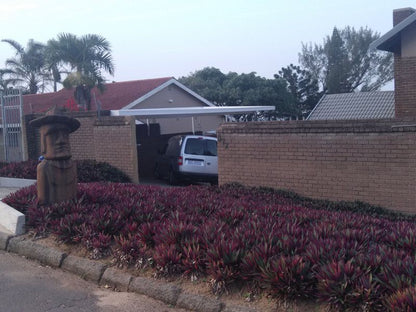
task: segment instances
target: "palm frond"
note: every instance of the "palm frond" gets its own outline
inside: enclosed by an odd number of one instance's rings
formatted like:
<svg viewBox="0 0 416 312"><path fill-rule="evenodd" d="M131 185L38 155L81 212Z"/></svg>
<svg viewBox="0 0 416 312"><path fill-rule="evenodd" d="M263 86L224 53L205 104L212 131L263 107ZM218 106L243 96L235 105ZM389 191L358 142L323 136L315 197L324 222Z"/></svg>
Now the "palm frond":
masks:
<svg viewBox="0 0 416 312"><path fill-rule="evenodd" d="M16 51L16 55L18 55L24 53L24 49L17 41L10 39L3 39L2 42L5 42L12 46Z"/></svg>

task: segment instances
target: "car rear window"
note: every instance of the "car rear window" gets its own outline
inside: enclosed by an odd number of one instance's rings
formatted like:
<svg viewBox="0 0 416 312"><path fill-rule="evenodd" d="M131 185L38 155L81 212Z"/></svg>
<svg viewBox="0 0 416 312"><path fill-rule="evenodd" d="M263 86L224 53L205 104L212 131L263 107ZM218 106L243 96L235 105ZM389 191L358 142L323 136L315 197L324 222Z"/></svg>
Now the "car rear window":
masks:
<svg viewBox="0 0 416 312"><path fill-rule="evenodd" d="M210 140L194 138L189 138L186 143L185 149L185 153L187 154L196 155L213 156L217 156L217 142L214 140Z"/></svg>

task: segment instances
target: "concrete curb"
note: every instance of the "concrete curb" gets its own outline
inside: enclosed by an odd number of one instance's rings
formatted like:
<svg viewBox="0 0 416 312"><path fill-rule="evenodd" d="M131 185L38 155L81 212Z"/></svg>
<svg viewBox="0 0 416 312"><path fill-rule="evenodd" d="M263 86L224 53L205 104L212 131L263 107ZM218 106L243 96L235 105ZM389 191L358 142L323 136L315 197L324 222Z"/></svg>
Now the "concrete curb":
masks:
<svg viewBox="0 0 416 312"><path fill-rule="evenodd" d="M28 258L34 259L39 261L42 263L49 265L53 267L61 267L63 260L66 256L66 253L61 252L57 250L41 245L25 239L21 237L14 237L9 240L7 251L19 254Z"/></svg>
<svg viewBox="0 0 416 312"><path fill-rule="evenodd" d="M121 271L114 268L107 268L104 272L100 282L100 285L109 285L120 291L127 291L130 283L132 279L131 275Z"/></svg>
<svg viewBox="0 0 416 312"><path fill-rule="evenodd" d="M106 267L105 265L99 262L90 260L76 256L68 255L62 262L61 268L77 275L84 279L92 281L98 283L101 279Z"/></svg>
<svg viewBox="0 0 416 312"><path fill-rule="evenodd" d="M131 291L148 296L172 305L176 305L178 299L181 292L181 289L175 285L167 284L160 281L150 279L141 277L135 277L130 284L129 291Z"/></svg>
<svg viewBox="0 0 416 312"><path fill-rule="evenodd" d="M36 183L36 180L34 179L24 179L16 178L0 177L0 187L20 188L26 187L32 185Z"/></svg>
<svg viewBox="0 0 416 312"><path fill-rule="evenodd" d="M50 247L44 246L23 237L17 237L11 234L4 233L0 231L0 248L26 257L40 261L42 263L68 271L88 280L95 282L100 285L110 285L118 290L133 292L147 296L173 306L201 312L255 312L258 310L252 308L236 306L228 306L219 300L212 299L205 296L187 293L177 286L173 284L148 278L136 277L113 267L108 268L103 264L99 262L66 254Z"/></svg>
<svg viewBox="0 0 416 312"><path fill-rule="evenodd" d="M257 310L248 307L236 306L232 305L230 306L226 305L223 309L222 312L256 312Z"/></svg>
<svg viewBox="0 0 416 312"><path fill-rule="evenodd" d="M180 293L177 303L177 307L192 310L203 312L221 312L223 305L221 301L208 298L204 296L185 293Z"/></svg>
<svg viewBox="0 0 416 312"><path fill-rule="evenodd" d="M24 234L25 230L25 218L24 214L23 214L6 204L0 200L0 225L2 226L9 231L17 235L19 235Z"/></svg>
<svg viewBox="0 0 416 312"><path fill-rule="evenodd" d="M0 249L2 250L6 250L7 247L10 239L14 236L13 235L1 232L0 233Z"/></svg>

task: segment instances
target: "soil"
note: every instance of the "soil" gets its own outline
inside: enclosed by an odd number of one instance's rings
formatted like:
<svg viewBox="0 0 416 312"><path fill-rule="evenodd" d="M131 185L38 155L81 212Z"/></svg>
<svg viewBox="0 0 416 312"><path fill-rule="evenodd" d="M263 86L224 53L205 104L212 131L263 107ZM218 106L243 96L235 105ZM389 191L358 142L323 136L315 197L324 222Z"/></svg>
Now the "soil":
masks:
<svg viewBox="0 0 416 312"><path fill-rule="evenodd" d="M192 280L188 277L181 277L169 278L156 277L177 285L182 288L185 292L190 293L203 295L212 298L219 299L227 304L239 306L243 306L253 308L258 311L267 312L321 312L326 311L325 306L312 302L306 302L302 301L294 302L287 302L273 298L266 293L254 293L246 286L236 284L227 286L225 291L219 296L214 295L209 281L205 278L197 278ZM34 238L32 232L25 235L27 239L34 239L37 243L60 250L68 254L86 258L91 258L91 253L84 247L79 244L66 244L58 242L56 238L52 235L40 238ZM148 269L126 268L120 268L134 276L139 276L151 278L155 278L155 274L154 270ZM111 257L107 257L96 260L110 266L114 266Z"/></svg>

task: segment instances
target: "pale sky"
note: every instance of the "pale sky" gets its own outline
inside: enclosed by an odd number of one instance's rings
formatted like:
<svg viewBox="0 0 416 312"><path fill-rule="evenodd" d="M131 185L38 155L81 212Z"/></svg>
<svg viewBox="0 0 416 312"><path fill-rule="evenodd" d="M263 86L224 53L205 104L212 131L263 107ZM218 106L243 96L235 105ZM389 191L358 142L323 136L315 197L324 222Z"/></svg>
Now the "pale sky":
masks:
<svg viewBox="0 0 416 312"><path fill-rule="evenodd" d="M367 26L382 35L392 28L392 9L408 7L416 7L416 0L320 0L220 0L203 1L199 0L82 0L61 1L51 0L0 0L0 39L13 39L25 47L29 39L45 43L64 31L79 36L90 33L104 36L112 44L112 53L115 65L115 76L108 76L109 80L121 81L165 77L182 77L208 66L219 68L224 73L232 72L243 73L256 72L259 76L270 78L282 68L292 63L298 64L298 54L301 50L302 43L322 43L324 37L331 34L334 26L342 28L348 25L357 28ZM4 61L13 55L13 49L6 43L0 42L0 68L4 68Z"/></svg>

